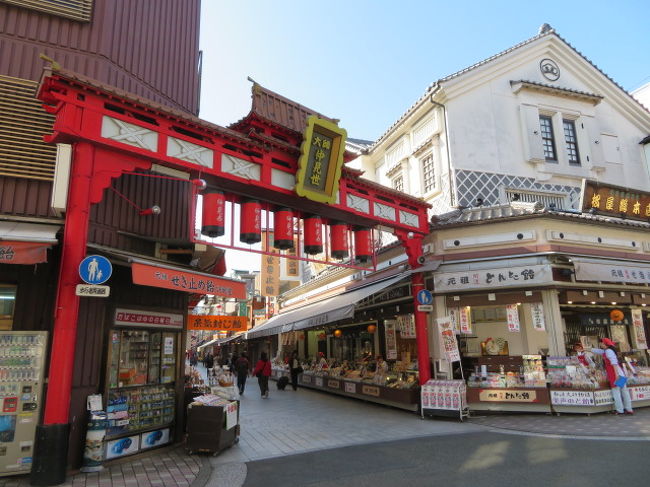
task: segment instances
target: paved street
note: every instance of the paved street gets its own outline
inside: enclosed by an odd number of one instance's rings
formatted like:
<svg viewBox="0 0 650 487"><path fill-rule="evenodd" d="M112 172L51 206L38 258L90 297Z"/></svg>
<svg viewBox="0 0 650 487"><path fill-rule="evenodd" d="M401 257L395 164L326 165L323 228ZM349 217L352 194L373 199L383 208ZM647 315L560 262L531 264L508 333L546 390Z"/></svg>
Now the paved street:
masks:
<svg viewBox="0 0 650 487"><path fill-rule="evenodd" d="M647 485L647 466L645 460L649 444L623 441L607 442L592 440L578 440L482 432L428 437L343 448L248 463L245 487L270 487L290 485L298 487L393 487L398 486L429 487L436 485L467 487L495 487L524 485L528 487L545 486L603 487L630 485Z"/></svg>

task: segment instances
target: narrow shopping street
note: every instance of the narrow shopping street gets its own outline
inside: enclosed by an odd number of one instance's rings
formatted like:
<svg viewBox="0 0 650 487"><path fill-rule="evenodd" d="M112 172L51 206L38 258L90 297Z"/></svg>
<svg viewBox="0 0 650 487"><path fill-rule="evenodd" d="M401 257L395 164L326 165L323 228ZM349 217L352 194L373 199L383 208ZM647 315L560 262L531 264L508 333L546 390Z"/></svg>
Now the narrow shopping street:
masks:
<svg viewBox="0 0 650 487"><path fill-rule="evenodd" d="M401 448L413 456L404 466L412 464L424 453L435 450L441 472L451 473L450 466L476 462L484 455L490 465L498 465L504 456L516 458L520 469L537 450L546 459L550 454L556 462L571 452L596 452L595 442L612 441L621 452L629 451L629 462L634 461L634 452L645 450L650 440L650 409L639 409L633 417L618 417L607 414L554 416L542 414L475 415L465 423L449 419L422 419L414 413L302 388L279 391L272 381L269 399L261 399L256 378L249 378L241 401L240 442L217 456L188 454L182 446L163 448L135 459L126 458L108 465L102 473L77 474L68 478L65 485L91 487L156 487L160 486L227 487L265 485L309 485L320 476L337 475L349 476L349 467L344 464L344 459L362 461L367 452L376 450L379 457ZM0 487L28 486L30 480L25 476L0 480ZM439 453L441 448L466 453L454 463L449 463L446 454ZM314 458L330 459L333 463L326 463L312 471ZM297 469L303 471L304 481L286 476ZM350 476L344 483L325 483L317 485L357 485ZM399 468L398 456L385 466ZM362 468L357 474L367 474L369 480L377 477ZM544 467L544 461L532 459L539 469ZM510 473L516 476L525 474L525 469ZM469 473L476 473L476 469L467 467ZM269 468L275 473L269 478Z"/></svg>

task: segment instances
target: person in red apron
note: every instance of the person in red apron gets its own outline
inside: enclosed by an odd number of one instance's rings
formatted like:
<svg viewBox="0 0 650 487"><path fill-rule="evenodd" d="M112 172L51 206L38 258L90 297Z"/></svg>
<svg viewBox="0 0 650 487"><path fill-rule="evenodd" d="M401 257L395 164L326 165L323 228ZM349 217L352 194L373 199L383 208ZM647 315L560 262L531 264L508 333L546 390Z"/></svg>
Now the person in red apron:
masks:
<svg viewBox="0 0 650 487"><path fill-rule="evenodd" d="M626 414L630 415L634 414L632 409L630 393L625 383L621 384L621 377L626 378L626 375L621 364L616 348L616 343L607 338L602 338L597 349L592 349L592 352L603 356L607 377L610 384L615 405L616 413L618 415Z"/></svg>

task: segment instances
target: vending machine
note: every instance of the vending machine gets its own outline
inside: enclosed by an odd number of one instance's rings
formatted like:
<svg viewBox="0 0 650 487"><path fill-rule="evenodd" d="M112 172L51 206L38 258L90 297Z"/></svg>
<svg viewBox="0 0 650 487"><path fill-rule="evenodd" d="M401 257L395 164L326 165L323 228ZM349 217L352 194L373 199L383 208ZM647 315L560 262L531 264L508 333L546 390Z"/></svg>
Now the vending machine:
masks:
<svg viewBox="0 0 650 487"><path fill-rule="evenodd" d="M0 404L2 408L0 415L0 476L12 475L30 472L32 464L35 434L43 401L42 390L47 339L47 331L0 331Z"/></svg>

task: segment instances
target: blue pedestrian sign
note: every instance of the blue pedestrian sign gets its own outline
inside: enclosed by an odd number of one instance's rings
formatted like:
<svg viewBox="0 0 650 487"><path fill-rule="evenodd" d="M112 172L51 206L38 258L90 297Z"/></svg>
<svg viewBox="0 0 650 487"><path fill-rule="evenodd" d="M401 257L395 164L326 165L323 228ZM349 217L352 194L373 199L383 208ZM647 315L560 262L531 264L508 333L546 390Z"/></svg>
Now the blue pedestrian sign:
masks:
<svg viewBox="0 0 650 487"><path fill-rule="evenodd" d="M81 261L79 268L79 274L82 280L88 284L102 284L110 278L112 273L112 265L108 259L99 255L90 255Z"/></svg>
<svg viewBox="0 0 650 487"><path fill-rule="evenodd" d="M417 299L419 304L424 305L431 305L433 301L433 297L430 291L423 289L424 290L420 290L417 294Z"/></svg>

